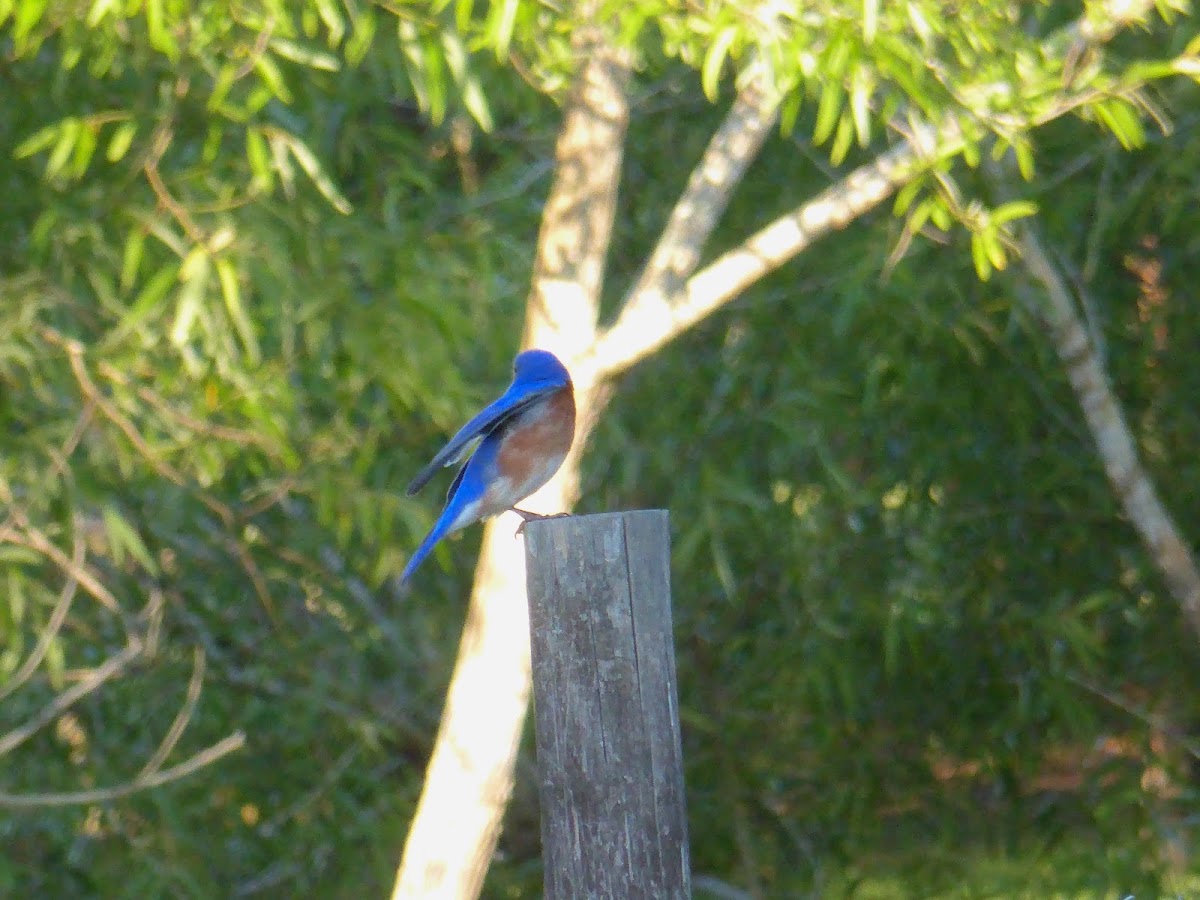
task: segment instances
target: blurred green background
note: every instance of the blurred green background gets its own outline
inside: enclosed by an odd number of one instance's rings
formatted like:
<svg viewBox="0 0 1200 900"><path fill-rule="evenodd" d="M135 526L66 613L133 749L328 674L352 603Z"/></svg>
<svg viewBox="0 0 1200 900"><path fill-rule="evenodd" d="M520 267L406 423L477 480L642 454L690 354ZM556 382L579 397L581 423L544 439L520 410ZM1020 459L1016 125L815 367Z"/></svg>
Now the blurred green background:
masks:
<svg viewBox="0 0 1200 900"><path fill-rule="evenodd" d="M572 10L535 2L433 3L0 0L0 751L0 897L365 897L389 891L421 784L465 612L478 530L451 541L423 569L421 590L401 598L392 580L438 510L436 497L403 498L401 488L443 438L506 383L520 328L566 80ZM970 229L955 222L906 246L905 219L887 205L788 264L622 378L585 457L581 511L663 506L671 510L677 655L696 896L908 898L1200 896L1196 861L1200 695L1197 643L1117 504L1058 358L1019 294L1019 266L980 280ZM1139 105L1082 113L1026 130L1036 166L1019 185L1046 239L1084 293L1140 454L1191 547L1200 533L1200 256L1200 135L1194 84L1167 78ZM629 287L731 97L733 73L750 50L735 4L645 2L621 14L638 63L605 308ZM896 54L917 39L897 29L896 45L854 44L880 87L869 108L876 144L827 146L817 74L791 84L796 102L735 195L709 250L723 251L878 151L901 99L944 112L979 63L963 51L930 68L941 93ZM990 60L1081 15L1079 5L988 3L971 18L927 1L874 14L961 28ZM178 781L101 802L17 805L11 799L126 784L150 759L201 675L203 687L167 766L241 731L245 746ZM535 769L529 738L486 897L540 896ZM1164 4L1098 63L1084 50L1081 79L1186 51L1195 26ZM10 736L123 648L133 633L143 651L112 678L17 741ZM815 4L801 41L831 49L870 15L872 5ZM74 555L120 608L114 613L83 584L54 638L44 643ZM953 161L944 169L964 193L998 202L985 170Z"/></svg>

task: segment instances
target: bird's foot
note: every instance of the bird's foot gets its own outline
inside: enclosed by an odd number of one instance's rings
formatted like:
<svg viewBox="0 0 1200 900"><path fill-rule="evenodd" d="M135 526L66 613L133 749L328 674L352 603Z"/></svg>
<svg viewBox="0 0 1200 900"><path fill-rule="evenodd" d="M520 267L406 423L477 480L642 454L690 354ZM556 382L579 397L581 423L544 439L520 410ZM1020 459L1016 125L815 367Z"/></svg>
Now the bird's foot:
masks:
<svg viewBox="0 0 1200 900"><path fill-rule="evenodd" d="M522 521L514 533L514 537L523 535L525 526L531 521L569 517L570 513L563 512L552 514L540 514L513 507L511 511L515 513L522 518Z"/></svg>

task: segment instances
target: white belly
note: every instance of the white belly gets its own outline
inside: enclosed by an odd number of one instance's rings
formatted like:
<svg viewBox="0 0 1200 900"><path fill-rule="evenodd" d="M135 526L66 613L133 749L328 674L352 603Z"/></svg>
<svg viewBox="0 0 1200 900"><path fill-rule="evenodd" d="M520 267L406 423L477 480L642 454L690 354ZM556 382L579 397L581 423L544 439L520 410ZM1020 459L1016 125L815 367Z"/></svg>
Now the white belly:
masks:
<svg viewBox="0 0 1200 900"><path fill-rule="evenodd" d="M553 456L541 458L531 466L525 477L518 482L506 477L498 477L489 488L485 495L479 515L485 517L497 515L515 506L546 484L558 470L565 458L565 454L557 454Z"/></svg>

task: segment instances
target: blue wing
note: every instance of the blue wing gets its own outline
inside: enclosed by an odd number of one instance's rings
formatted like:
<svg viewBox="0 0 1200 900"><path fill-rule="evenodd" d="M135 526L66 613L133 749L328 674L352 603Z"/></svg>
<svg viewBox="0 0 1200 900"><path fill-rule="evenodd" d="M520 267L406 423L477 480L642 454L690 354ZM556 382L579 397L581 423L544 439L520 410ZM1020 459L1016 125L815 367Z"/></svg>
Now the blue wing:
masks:
<svg viewBox="0 0 1200 900"><path fill-rule="evenodd" d="M490 433L510 418L546 396L560 389L562 384L542 382L537 384L514 384L499 398L466 423L459 431L414 478L407 487L407 495L412 496L428 483L440 467L452 465L470 452L476 440ZM456 483L451 486L452 494L460 479L456 478Z"/></svg>
<svg viewBox="0 0 1200 900"><path fill-rule="evenodd" d="M498 442L492 441L484 443L478 453L461 466L450 486L445 507L433 527L410 558L401 576L401 585L406 586L415 571L428 556L439 541L458 528L465 527L478 518L478 513L464 521L458 521L459 517L475 502L485 494L488 480L494 471L494 462L498 449Z"/></svg>

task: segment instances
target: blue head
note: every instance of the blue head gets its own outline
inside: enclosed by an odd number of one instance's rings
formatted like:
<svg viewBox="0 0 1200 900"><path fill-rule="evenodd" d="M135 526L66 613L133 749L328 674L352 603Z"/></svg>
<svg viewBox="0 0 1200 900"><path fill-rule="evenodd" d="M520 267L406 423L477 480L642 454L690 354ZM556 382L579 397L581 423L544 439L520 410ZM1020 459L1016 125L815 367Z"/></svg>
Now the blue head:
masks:
<svg viewBox="0 0 1200 900"><path fill-rule="evenodd" d="M527 385L534 384L566 386L571 383L570 375L560 360L553 354L548 351L537 349L532 349L520 353L515 359L513 364L514 382Z"/></svg>

